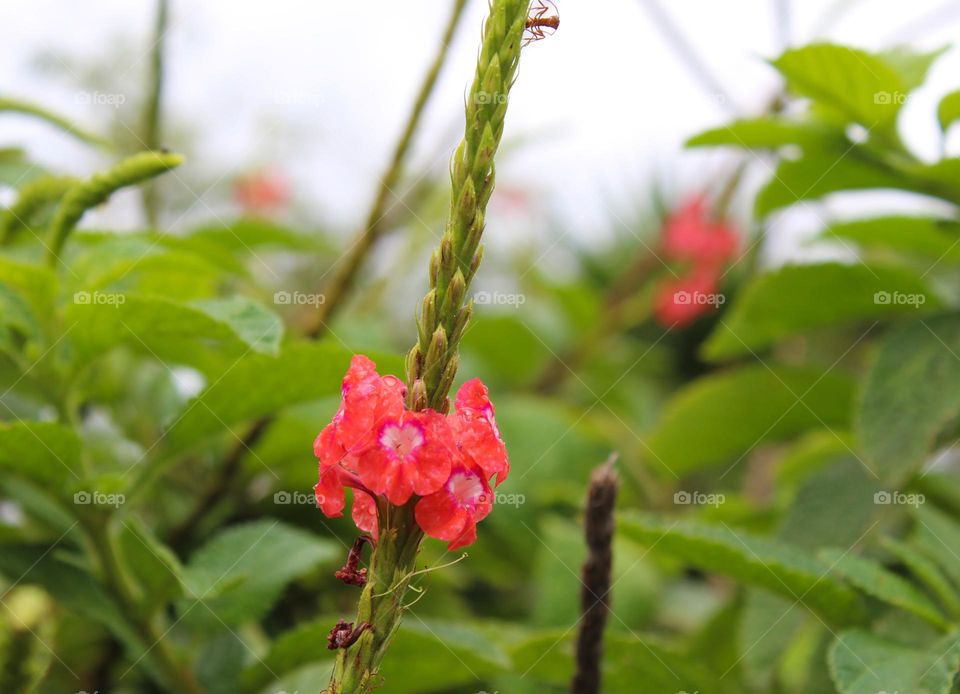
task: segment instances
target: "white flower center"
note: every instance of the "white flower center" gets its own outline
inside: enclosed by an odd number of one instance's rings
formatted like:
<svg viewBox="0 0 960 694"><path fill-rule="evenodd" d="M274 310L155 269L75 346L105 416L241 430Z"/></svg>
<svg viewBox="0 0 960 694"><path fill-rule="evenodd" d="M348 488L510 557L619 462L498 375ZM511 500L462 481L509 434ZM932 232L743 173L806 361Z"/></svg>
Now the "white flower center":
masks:
<svg viewBox="0 0 960 694"><path fill-rule="evenodd" d="M473 474L465 472L457 472L450 476L447 487L449 491L463 506L472 505L476 503L484 493L484 489L480 478Z"/></svg>
<svg viewBox="0 0 960 694"><path fill-rule="evenodd" d="M404 459L424 443L424 436L420 427L414 423L408 423L401 426L394 424L388 424L382 428L379 439L380 444L398 458Z"/></svg>

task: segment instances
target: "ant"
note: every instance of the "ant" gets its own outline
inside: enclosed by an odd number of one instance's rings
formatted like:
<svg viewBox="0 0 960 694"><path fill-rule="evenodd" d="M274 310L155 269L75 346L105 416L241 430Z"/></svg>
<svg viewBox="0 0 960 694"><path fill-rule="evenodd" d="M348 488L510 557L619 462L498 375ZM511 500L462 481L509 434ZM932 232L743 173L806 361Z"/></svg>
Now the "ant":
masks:
<svg viewBox="0 0 960 694"><path fill-rule="evenodd" d="M525 24L526 36L522 45L525 46L534 41L542 39L552 34L558 29L560 21L557 8L552 0L537 0L537 4L532 8L531 13ZM548 16L550 12L554 13Z"/></svg>

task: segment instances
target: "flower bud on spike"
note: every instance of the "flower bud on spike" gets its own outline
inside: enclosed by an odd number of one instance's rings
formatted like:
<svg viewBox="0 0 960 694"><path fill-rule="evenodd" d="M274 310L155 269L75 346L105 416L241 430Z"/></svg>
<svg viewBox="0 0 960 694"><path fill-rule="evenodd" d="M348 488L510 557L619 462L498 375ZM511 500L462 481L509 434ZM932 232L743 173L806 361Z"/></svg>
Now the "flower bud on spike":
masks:
<svg viewBox="0 0 960 694"><path fill-rule="evenodd" d="M461 271L457 269L450 281L443 303L441 310L442 315L447 316L454 315L459 309L463 302L466 291L466 282Z"/></svg>
<svg viewBox="0 0 960 694"><path fill-rule="evenodd" d="M427 353L425 363L424 374L431 380L435 382L441 374L442 365L445 363L448 349L448 343L446 332L442 326L439 326L433 334Z"/></svg>
<svg viewBox="0 0 960 694"><path fill-rule="evenodd" d="M461 308L456 317L450 333L450 343L457 343L462 336L472 314L473 308L473 302L471 299L465 306Z"/></svg>
<svg viewBox="0 0 960 694"><path fill-rule="evenodd" d="M446 365L440 380L439 391L444 393L449 392L452 387L459 365L459 355L454 354ZM445 414L449 406L449 402L447 401L446 409L440 411Z"/></svg>
<svg viewBox="0 0 960 694"><path fill-rule="evenodd" d="M422 379L418 379L413 382L409 399L410 409L416 411L420 411L427 408L428 404L428 398L426 386Z"/></svg>
<svg viewBox="0 0 960 694"><path fill-rule="evenodd" d="M472 281L482 261L484 250L483 245L478 245L470 264L466 278L465 278L468 284Z"/></svg>

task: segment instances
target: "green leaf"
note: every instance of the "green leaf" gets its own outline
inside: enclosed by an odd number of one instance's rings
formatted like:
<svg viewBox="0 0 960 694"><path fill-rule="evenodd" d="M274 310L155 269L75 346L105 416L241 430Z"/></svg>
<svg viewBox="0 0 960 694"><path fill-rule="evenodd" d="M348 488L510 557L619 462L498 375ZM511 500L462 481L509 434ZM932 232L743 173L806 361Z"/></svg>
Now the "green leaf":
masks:
<svg viewBox="0 0 960 694"><path fill-rule="evenodd" d="M328 246L317 234L306 234L282 227L268 220L255 218L242 218L229 223L204 226L188 233L184 240L192 246L209 250L220 248L236 253L252 253L259 249L298 250L315 250Z"/></svg>
<svg viewBox="0 0 960 694"><path fill-rule="evenodd" d="M229 325L239 337L255 351L267 354L277 354L283 331L283 323L278 315L258 304L241 297L234 297L227 299L197 301L192 304L209 315Z"/></svg>
<svg viewBox="0 0 960 694"><path fill-rule="evenodd" d="M123 521L120 531L120 541L123 553L134 577L143 591L141 598L147 610L160 606L182 596L182 566L173 551L163 544L137 519L131 518Z"/></svg>
<svg viewBox="0 0 960 694"><path fill-rule="evenodd" d="M861 599L849 586L831 576L828 567L802 549L782 541L759 537L725 526L721 527L685 521L673 521L630 513L619 518L618 531L652 548L654 552L666 552L702 569L730 576L746 584L764 588L801 604L837 624L851 624L864 620L864 609Z"/></svg>
<svg viewBox="0 0 960 694"><path fill-rule="evenodd" d="M921 52L902 46L898 46L876 53L877 57L884 61L898 72L907 89L911 91L921 86L925 81L930 68L936 60L949 50L950 46L946 46L927 52Z"/></svg>
<svg viewBox="0 0 960 694"><path fill-rule="evenodd" d="M915 529L915 544L919 547L932 559L938 563L956 584L960 584L960 553L957 549L960 545L960 523L954 518L928 505L923 505L914 511L917 521Z"/></svg>
<svg viewBox="0 0 960 694"><path fill-rule="evenodd" d="M898 559L905 564L916 578L923 582L932 593L938 598L954 617L960 616L960 595L943 574L938 566L918 549L913 546L890 537L883 537L880 544Z"/></svg>
<svg viewBox="0 0 960 694"><path fill-rule="evenodd" d="M894 130L897 115L908 91L907 82L899 72L881 58L861 50L833 44L820 43L789 50L772 63L786 77L788 88L794 93L807 97L850 120L871 129Z"/></svg>
<svg viewBox="0 0 960 694"><path fill-rule="evenodd" d="M287 583L312 570L319 564L338 559L343 552L339 544L272 520L266 519L225 529L200 548L191 558L183 573L186 598L181 603L181 614L188 623L216 628L223 625L236 626L258 619L268 611Z"/></svg>
<svg viewBox="0 0 960 694"><path fill-rule="evenodd" d="M235 424L275 412L283 407L339 393L342 380L353 355L341 346L327 343L291 343L285 345L276 357L252 353L245 355L191 402L181 417L176 420L165 438L171 450L179 450ZM403 372L402 361L399 357L372 355L382 374Z"/></svg>
<svg viewBox="0 0 960 694"><path fill-rule="evenodd" d="M0 256L0 283L7 289L19 295L30 307L35 315L41 318L53 315L57 284L56 277L52 271L45 267L21 262Z"/></svg>
<svg viewBox="0 0 960 694"><path fill-rule="evenodd" d="M944 96L939 103L937 113L938 119L941 129L944 133L958 120L960 120L960 89Z"/></svg>
<svg viewBox="0 0 960 694"><path fill-rule="evenodd" d="M826 150L816 149L805 151L801 158L792 160L783 159L779 163L773 176L756 197L754 211L757 217L762 219L772 212L799 202L817 200L829 194L842 191L880 189L902 189L925 193L924 187L904 174L881 168L864 157L859 146L852 146L847 149Z"/></svg>
<svg viewBox="0 0 960 694"><path fill-rule="evenodd" d="M72 303L67 310L67 322L73 326L70 336L74 341L81 358L93 358L116 346L123 344L161 359L177 363L203 365L198 360L198 348L214 343L221 358L236 359L253 350L269 353L276 349L280 328L279 320L271 313L249 300L238 298L225 302L213 302L195 306L177 303L158 297L112 292L75 292Z"/></svg>
<svg viewBox="0 0 960 694"><path fill-rule="evenodd" d="M895 485L903 481L922 465L938 434L950 419L960 413L960 316L949 314L909 322L897 328L883 338L876 358L868 372L856 419L857 428L863 449L883 481Z"/></svg>
<svg viewBox="0 0 960 694"><path fill-rule="evenodd" d="M876 694L881 691L915 694L949 694L952 690L954 676L960 666L960 639L955 632L924 648L912 647L888 641L861 630L851 630L841 634L830 650L828 661L832 678L840 694Z"/></svg>
<svg viewBox="0 0 960 694"><path fill-rule="evenodd" d="M61 495L81 481L83 473L81 462L81 442L74 430L59 424L44 422L31 422L21 421L16 423L0 423L0 470L5 474L14 474L33 481L43 488L57 491Z"/></svg>
<svg viewBox="0 0 960 694"><path fill-rule="evenodd" d="M938 627L944 628L949 624L940 615L938 609L924 594L903 578L889 571L880 564L866 558L854 555L847 550L823 549L818 554L819 558L829 566L832 573L845 579L864 592L885 603L911 612Z"/></svg>
<svg viewBox="0 0 960 694"><path fill-rule="evenodd" d="M870 249L888 249L896 252L944 262L960 262L960 224L949 220L926 217L889 216L859 220L832 225L822 233L824 238L849 241L860 247Z"/></svg>
<svg viewBox="0 0 960 694"><path fill-rule="evenodd" d="M686 146L693 147L727 145L745 149L778 149L785 146L794 145L803 147L814 146L830 149L839 147L846 148L847 144L842 132L807 122L799 122L768 116L757 118L737 120L728 125L702 132L687 141Z"/></svg>
<svg viewBox="0 0 960 694"><path fill-rule="evenodd" d="M855 264L826 263L814 265L791 265L756 277L746 285L731 308L705 344L704 352L708 359L715 360L748 354L772 345L787 337L814 329L858 320L863 322L932 310L940 305L940 300L916 275L901 268Z"/></svg>
<svg viewBox="0 0 960 694"><path fill-rule="evenodd" d="M808 429L826 426L844 427L848 419L853 397L853 384L837 373L824 374L817 370L752 366L702 378L677 392L664 408L659 422L647 440L647 448L654 460L679 475L708 466L735 460L762 443L788 439Z"/></svg>

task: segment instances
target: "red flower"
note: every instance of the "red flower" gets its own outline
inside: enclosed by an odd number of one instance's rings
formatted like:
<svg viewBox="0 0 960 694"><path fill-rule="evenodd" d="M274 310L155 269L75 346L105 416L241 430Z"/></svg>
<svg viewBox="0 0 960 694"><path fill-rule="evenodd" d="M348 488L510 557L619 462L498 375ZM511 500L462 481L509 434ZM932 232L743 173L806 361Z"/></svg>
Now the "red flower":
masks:
<svg viewBox="0 0 960 694"><path fill-rule="evenodd" d="M658 287L654 299L654 315L661 324L668 327L683 327L693 322L702 315L716 309L723 301L722 295L717 293L719 277L718 271L696 268L688 276L676 279L663 280Z"/></svg>
<svg viewBox="0 0 960 694"><path fill-rule="evenodd" d="M483 472L462 467L456 467L440 490L421 499L415 507L415 517L418 524L428 536L450 542L447 549L452 550L472 544L476 539L476 524L490 513L492 506L492 491L484 476Z"/></svg>
<svg viewBox="0 0 960 694"><path fill-rule="evenodd" d="M455 403L455 412L448 416L457 434L458 447L467 459L482 470L485 478L489 480L492 476L497 475L496 485L501 484L509 475L509 463L505 447L495 420L493 405L488 398L488 388L476 377L464 383L457 392Z"/></svg>
<svg viewBox="0 0 960 694"><path fill-rule="evenodd" d="M235 199L243 209L246 214L265 214L282 207L289 201L290 197L287 181L277 172L267 170L253 173L238 179L234 182L233 193Z"/></svg>
<svg viewBox="0 0 960 694"><path fill-rule="evenodd" d="M450 542L453 549L473 542L476 537L475 524L489 513L492 501L489 481L495 476L499 485L509 474L509 464L486 387L477 378L465 383L457 393L454 412L444 416L434 410L412 411L405 408L406 387L395 377L379 375L373 362L361 354L354 357L343 381L341 404L336 414L315 440L314 451L319 463L319 475L315 490L318 505L329 518L343 515L346 486L354 489L352 515L357 527L376 536L379 528L378 507L385 501L398 507L416 498L416 519L426 533Z"/></svg>
<svg viewBox="0 0 960 694"><path fill-rule="evenodd" d="M433 410L414 412L403 410L395 417L384 417L377 420L375 443L362 456L360 464L360 475L363 482L376 493L385 495L392 504L404 505L414 493L421 495L428 494L437 489L449 477L453 453L450 446L453 440L453 433L444 417Z"/></svg>
<svg viewBox="0 0 960 694"><path fill-rule="evenodd" d="M711 220L707 213L707 199L703 196L694 196L683 204L678 211L668 216L665 222L661 240L664 253L669 259L680 261L689 261L699 266L719 267L734 257L739 243L739 237L736 231L726 223Z"/></svg>

